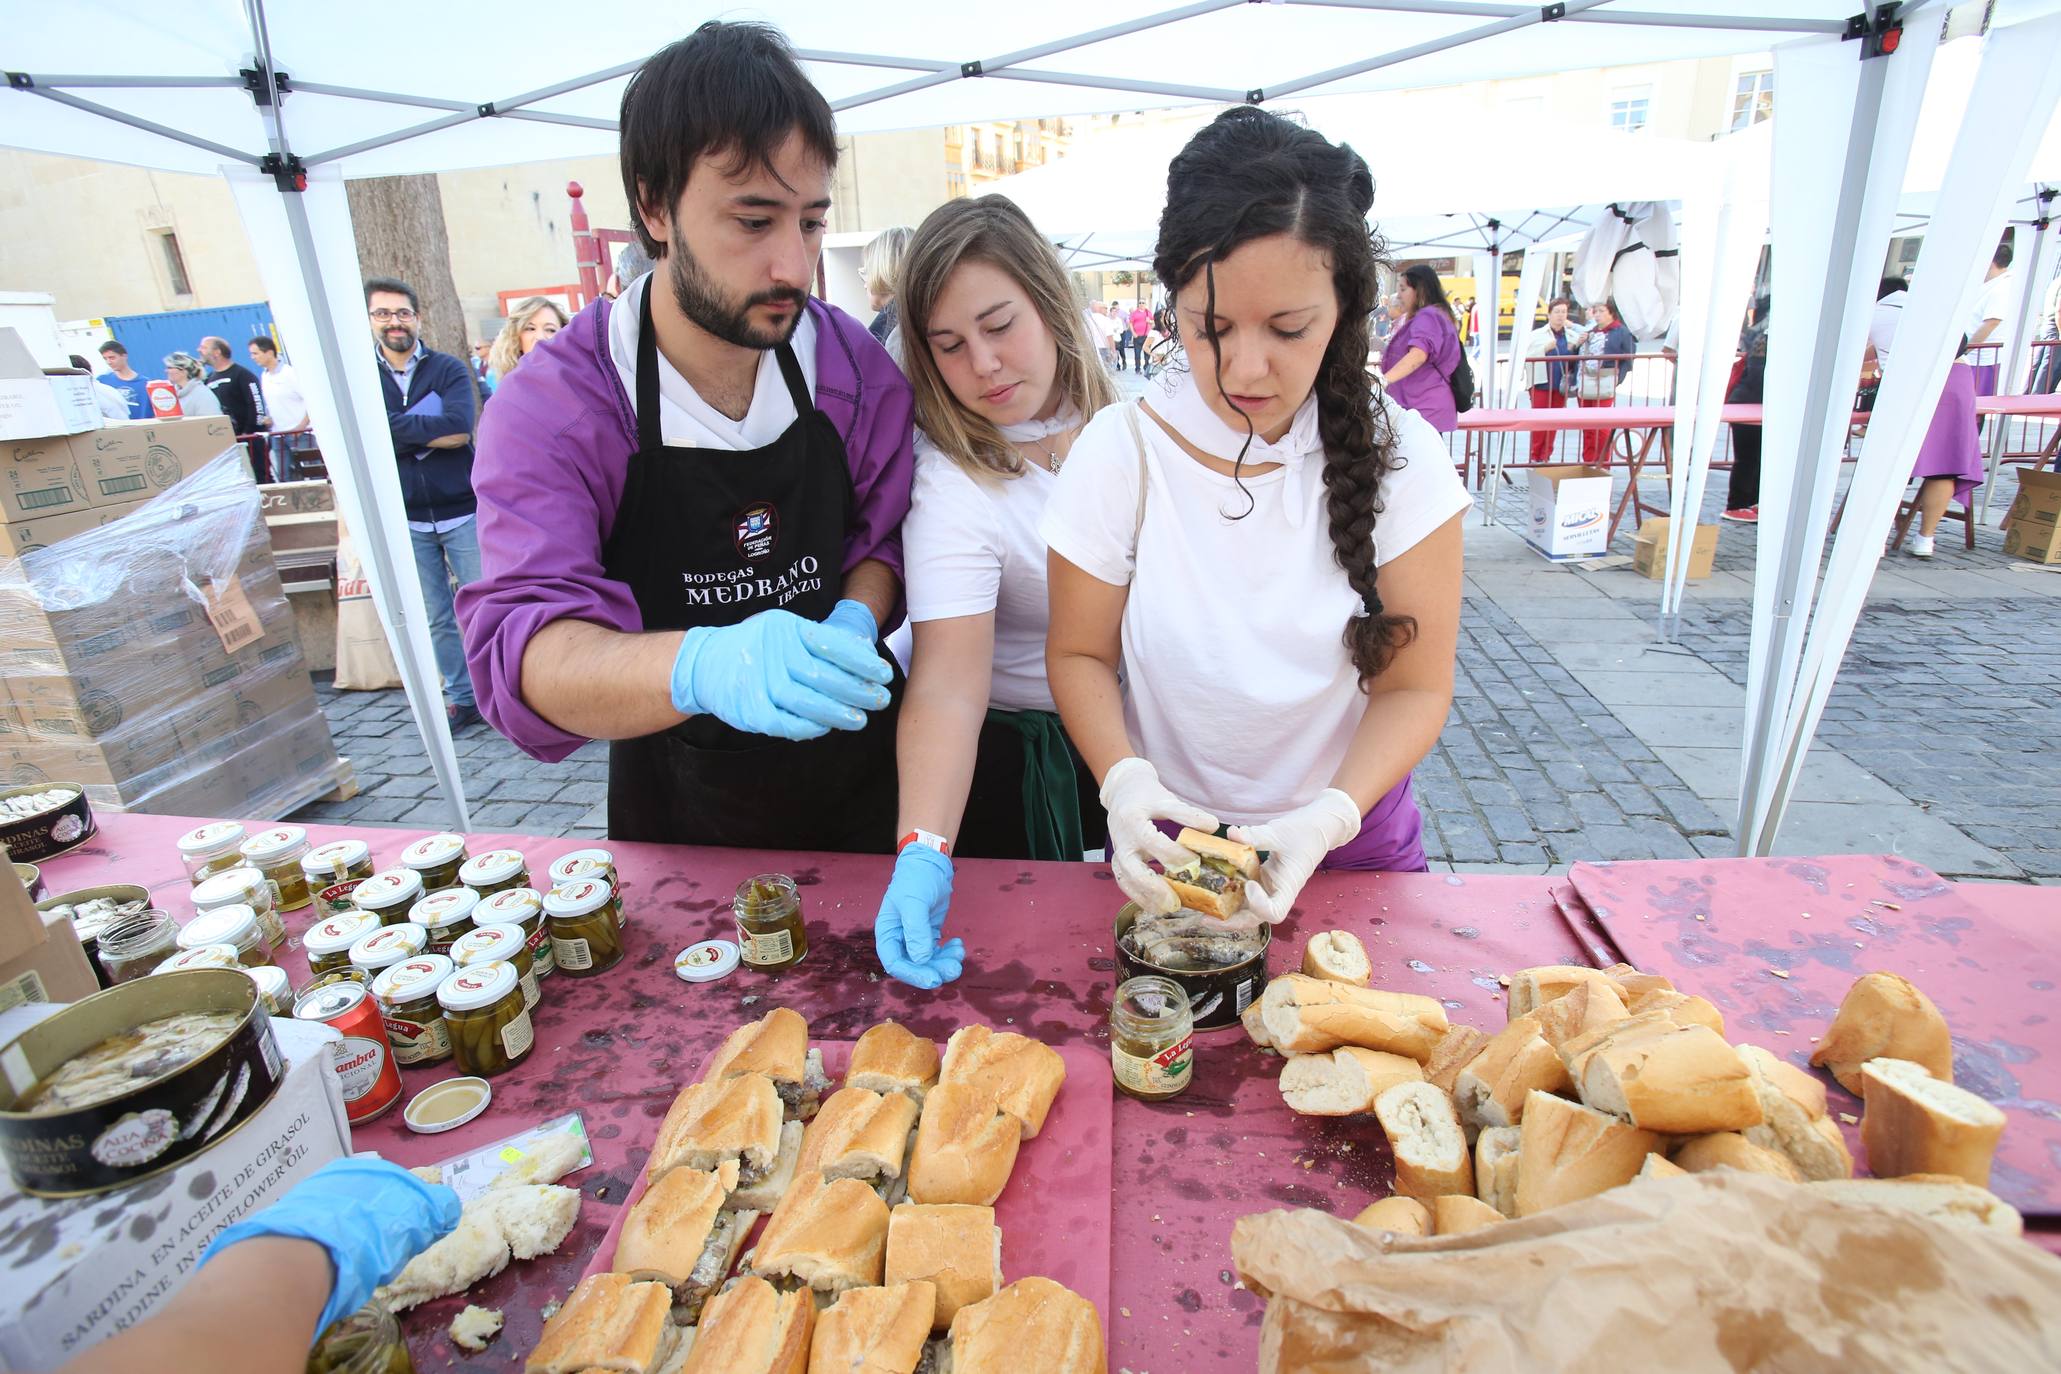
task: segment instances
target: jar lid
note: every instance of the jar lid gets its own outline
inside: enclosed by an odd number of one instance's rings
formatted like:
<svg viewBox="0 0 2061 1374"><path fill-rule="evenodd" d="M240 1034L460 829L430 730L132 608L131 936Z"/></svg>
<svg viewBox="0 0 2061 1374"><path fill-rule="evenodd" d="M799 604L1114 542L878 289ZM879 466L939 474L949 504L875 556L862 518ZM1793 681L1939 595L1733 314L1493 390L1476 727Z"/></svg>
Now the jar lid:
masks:
<svg viewBox="0 0 2061 1374"><path fill-rule="evenodd" d="M293 1018L328 1023L349 1012L371 994L365 985L350 979L339 980L312 985L300 993L293 1007Z"/></svg>
<svg viewBox="0 0 2061 1374"><path fill-rule="evenodd" d="M261 833L244 841L241 847L242 854L257 864L274 863L286 857L294 850L307 844L307 833L304 827L297 826L281 826Z"/></svg>
<svg viewBox="0 0 2061 1374"><path fill-rule="evenodd" d="M312 926L303 937L303 948L311 958L346 951L358 940L368 933L381 927L378 917L372 913L354 910L336 914Z"/></svg>
<svg viewBox="0 0 2061 1374"><path fill-rule="evenodd" d="M380 969L425 952L428 942L428 932L423 927L407 923L383 927L364 936L349 947L349 961L355 968Z"/></svg>
<svg viewBox="0 0 2061 1374"><path fill-rule="evenodd" d="M411 868L381 870L365 880L353 891L352 900L360 909L385 911L397 907L411 906L424 895L420 875Z"/></svg>
<svg viewBox="0 0 2061 1374"><path fill-rule="evenodd" d="M248 899L253 892L266 890L269 884L258 868L238 867L212 876L195 885L191 895L194 906L201 911L237 903L253 905Z"/></svg>
<svg viewBox="0 0 2061 1374"><path fill-rule="evenodd" d="M478 894L469 888L459 887L443 889L425 896L410 908L408 915L410 921L431 929L445 927L471 917L480 900Z"/></svg>
<svg viewBox="0 0 2061 1374"><path fill-rule="evenodd" d="M174 972L189 969L231 969L239 966L239 951L234 945L223 943L211 943L183 948L152 970L152 974Z"/></svg>
<svg viewBox="0 0 2061 1374"><path fill-rule="evenodd" d="M587 915L606 905L613 895L610 885L601 878L588 878L556 886L543 899L544 910L549 917L574 918Z"/></svg>
<svg viewBox="0 0 2061 1374"><path fill-rule="evenodd" d="M205 945L224 944L239 948L263 939L255 911L250 905L235 903L217 907L199 913L181 929L176 942L180 949L190 949Z"/></svg>
<svg viewBox="0 0 2061 1374"><path fill-rule="evenodd" d="M460 969L438 986L437 995L439 1002L446 1010L461 1012L491 1006L519 988L518 975L513 965L507 961L492 960Z"/></svg>
<svg viewBox="0 0 2061 1374"><path fill-rule="evenodd" d="M180 837L176 844L182 856L190 858L205 858L235 850L243 841L246 831L243 824L232 820L202 825Z"/></svg>
<svg viewBox="0 0 2061 1374"><path fill-rule="evenodd" d="M548 872L555 886L583 878L604 876L614 868L614 857L609 850L598 848L588 848L570 852L552 863Z"/></svg>
<svg viewBox="0 0 2061 1374"><path fill-rule="evenodd" d="M454 942L450 954L454 963L461 967L497 959L512 959L517 952L526 949L526 934L518 924L497 922L477 926Z"/></svg>
<svg viewBox="0 0 2061 1374"><path fill-rule="evenodd" d="M504 890L483 898L475 913L475 920L526 922L541 914L543 909L542 894L533 888L524 887Z"/></svg>
<svg viewBox="0 0 2061 1374"><path fill-rule="evenodd" d="M291 1004L293 992L289 976L284 970L272 965L262 965L244 971L258 983L261 994L275 1006L283 1008Z"/></svg>
<svg viewBox="0 0 2061 1374"><path fill-rule="evenodd" d="M374 977L371 987L376 999L389 1004L415 1000L434 994L435 989L455 970L454 960L444 955L425 953L388 966Z"/></svg>
<svg viewBox="0 0 2061 1374"><path fill-rule="evenodd" d="M461 882L470 885L488 885L506 880L522 870L526 864L525 856L518 850L502 849L475 856L462 865L458 875Z"/></svg>
<svg viewBox="0 0 2061 1374"><path fill-rule="evenodd" d="M403 1119L410 1129L418 1133L439 1133L457 1128L477 1118L489 1105L492 1095L491 1085L483 1078L467 1076L441 1080L418 1093L404 1108Z"/></svg>
<svg viewBox="0 0 2061 1374"><path fill-rule="evenodd" d="M404 849L401 856L401 863L411 869L436 868L464 855L465 842L461 835L450 833L439 833L419 840Z"/></svg>
<svg viewBox="0 0 2061 1374"><path fill-rule="evenodd" d="M737 944L724 940L710 940L693 945L681 951L676 957L674 967L678 977L691 983L713 981L726 976L737 968L740 961L740 953Z"/></svg>
<svg viewBox="0 0 2061 1374"><path fill-rule="evenodd" d="M303 871L312 877L341 875L348 869L369 861L371 852L368 844L362 840L349 839L327 843L313 850L301 859Z"/></svg>

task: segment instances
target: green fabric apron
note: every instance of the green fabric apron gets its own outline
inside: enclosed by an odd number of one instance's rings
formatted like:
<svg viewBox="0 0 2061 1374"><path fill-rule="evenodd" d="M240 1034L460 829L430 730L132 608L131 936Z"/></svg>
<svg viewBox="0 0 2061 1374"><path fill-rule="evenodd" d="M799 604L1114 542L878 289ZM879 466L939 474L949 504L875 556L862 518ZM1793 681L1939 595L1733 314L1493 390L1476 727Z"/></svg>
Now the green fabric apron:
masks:
<svg viewBox="0 0 2061 1374"><path fill-rule="evenodd" d="M1024 754L1022 793L1025 830L1032 859L1079 862L1085 846L1073 756L1061 721L1055 713L1032 710L1014 712L991 708L986 719L1015 729L1022 738Z"/></svg>

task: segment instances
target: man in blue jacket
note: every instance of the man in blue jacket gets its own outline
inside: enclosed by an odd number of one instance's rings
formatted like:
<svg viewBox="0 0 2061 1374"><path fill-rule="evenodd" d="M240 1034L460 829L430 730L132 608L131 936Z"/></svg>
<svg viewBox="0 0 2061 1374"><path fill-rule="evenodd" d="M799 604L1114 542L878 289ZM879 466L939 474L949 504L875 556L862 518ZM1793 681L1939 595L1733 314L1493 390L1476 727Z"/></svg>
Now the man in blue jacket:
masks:
<svg viewBox="0 0 2061 1374"><path fill-rule="evenodd" d="M456 357L429 350L419 340L418 296L408 284L388 277L365 282L366 301L413 546L451 728L454 732L480 720L454 609L453 587L479 579L480 563L471 475L477 398L469 367Z"/></svg>

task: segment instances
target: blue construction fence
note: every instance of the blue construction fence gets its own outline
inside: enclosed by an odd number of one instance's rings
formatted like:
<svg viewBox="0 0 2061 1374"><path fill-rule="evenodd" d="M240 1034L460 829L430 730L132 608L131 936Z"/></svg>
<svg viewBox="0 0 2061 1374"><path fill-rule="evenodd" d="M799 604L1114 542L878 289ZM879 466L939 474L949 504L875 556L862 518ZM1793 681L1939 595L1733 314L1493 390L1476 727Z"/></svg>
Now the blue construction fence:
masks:
<svg viewBox="0 0 2061 1374"><path fill-rule="evenodd" d="M262 334L272 336L282 351L290 357L287 341L278 336L268 302L190 309L143 315L112 315L103 317L111 337L128 349L132 367L149 378L163 375L163 358L176 351L198 355L200 339L214 335L229 341L235 360L249 366L245 345L250 338Z"/></svg>

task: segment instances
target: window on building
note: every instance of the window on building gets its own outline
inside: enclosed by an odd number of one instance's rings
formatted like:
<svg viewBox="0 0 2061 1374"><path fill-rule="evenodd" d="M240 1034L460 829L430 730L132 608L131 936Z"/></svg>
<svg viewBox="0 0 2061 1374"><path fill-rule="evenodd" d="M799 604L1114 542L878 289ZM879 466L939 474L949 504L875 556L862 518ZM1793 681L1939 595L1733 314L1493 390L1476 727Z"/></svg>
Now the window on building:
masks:
<svg viewBox="0 0 2061 1374"><path fill-rule="evenodd" d="M1736 132L1768 119L1772 115L1774 74L1772 70L1741 72L1736 79L1731 114L1730 128Z"/></svg>
<svg viewBox="0 0 2061 1374"><path fill-rule="evenodd" d="M180 246L175 231L165 230L154 234L162 254L168 289L172 295L184 297L193 294Z"/></svg>
<svg viewBox="0 0 2061 1374"><path fill-rule="evenodd" d="M1629 132L1643 128L1647 124L1652 87L1643 86L1631 88L1620 88L1614 95L1610 108L1610 125L1614 130Z"/></svg>

